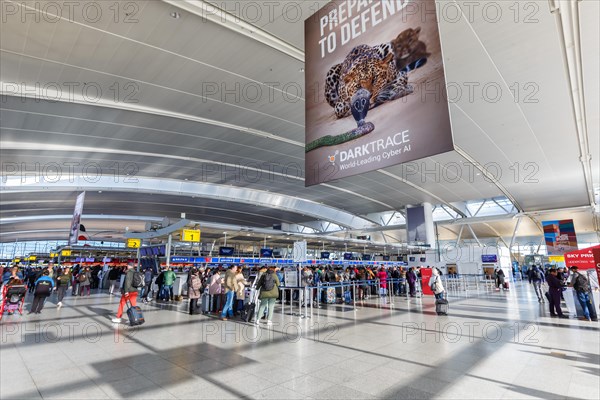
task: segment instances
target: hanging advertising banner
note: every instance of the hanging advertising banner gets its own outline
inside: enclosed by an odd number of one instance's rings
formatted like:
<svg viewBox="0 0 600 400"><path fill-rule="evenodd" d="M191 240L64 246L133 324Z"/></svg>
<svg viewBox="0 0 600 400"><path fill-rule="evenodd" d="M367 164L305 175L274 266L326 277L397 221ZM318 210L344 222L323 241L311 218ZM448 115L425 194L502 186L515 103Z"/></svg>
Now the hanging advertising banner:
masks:
<svg viewBox="0 0 600 400"><path fill-rule="evenodd" d="M329 3L305 21L305 78L307 93L305 104L306 118L305 154L306 186L355 175L453 150L453 143L435 0L356 1L336 0Z"/></svg>
<svg viewBox="0 0 600 400"><path fill-rule="evenodd" d="M425 214L423 206L419 206L415 207L406 207L407 225L407 242L410 244L415 244L421 242L425 242L427 239L425 221Z"/></svg>
<svg viewBox="0 0 600 400"><path fill-rule="evenodd" d="M85 192L83 192L78 195L76 202L73 216L69 232L68 244L73 245L77 244L79 233L81 217L84 203L85 196Z"/></svg>
<svg viewBox="0 0 600 400"><path fill-rule="evenodd" d="M548 256L558 255L562 255L567 252L578 250L576 235L572 218L567 220L542 221L542 225L544 233L545 242Z"/></svg>

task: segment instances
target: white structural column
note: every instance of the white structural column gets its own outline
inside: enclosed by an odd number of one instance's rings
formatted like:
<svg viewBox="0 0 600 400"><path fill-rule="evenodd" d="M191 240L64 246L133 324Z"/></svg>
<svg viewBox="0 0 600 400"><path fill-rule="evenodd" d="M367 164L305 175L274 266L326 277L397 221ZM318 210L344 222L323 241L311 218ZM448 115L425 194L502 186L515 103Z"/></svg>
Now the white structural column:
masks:
<svg viewBox="0 0 600 400"><path fill-rule="evenodd" d="M436 245L435 229L433 219L433 208L431 203L424 202L418 206L408 206L406 209L406 218L407 240L408 244L416 244L416 245L425 243L430 245L433 249ZM408 211L422 206L423 212L423 219L416 211L412 212Z"/></svg>
<svg viewBox="0 0 600 400"><path fill-rule="evenodd" d="M425 239L427 244L430 244L432 248L436 248L436 243L435 230L433 218L433 207L431 203L425 202L422 205L424 209L425 225L426 237Z"/></svg>

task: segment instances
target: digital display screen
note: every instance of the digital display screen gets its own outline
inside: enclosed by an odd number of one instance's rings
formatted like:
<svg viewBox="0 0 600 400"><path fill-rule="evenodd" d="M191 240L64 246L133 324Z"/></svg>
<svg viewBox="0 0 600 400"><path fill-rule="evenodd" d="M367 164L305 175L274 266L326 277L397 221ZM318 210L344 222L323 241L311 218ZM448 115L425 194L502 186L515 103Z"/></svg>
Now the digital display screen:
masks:
<svg viewBox="0 0 600 400"><path fill-rule="evenodd" d="M487 263L493 263L497 262L497 255L482 255L482 262Z"/></svg>
<svg viewBox="0 0 600 400"><path fill-rule="evenodd" d="M353 260L353 256L352 253L344 253L344 260Z"/></svg>
<svg viewBox="0 0 600 400"><path fill-rule="evenodd" d="M260 257L263 258L269 258L273 256L273 250L268 248L262 248L260 251Z"/></svg>
<svg viewBox="0 0 600 400"><path fill-rule="evenodd" d="M219 255L222 256L232 256L234 253L234 247L220 247L219 250Z"/></svg>
<svg viewBox="0 0 600 400"><path fill-rule="evenodd" d="M330 257L330 252L321 252L321 259L329 259Z"/></svg>
<svg viewBox="0 0 600 400"><path fill-rule="evenodd" d="M415 261L415 257L409 257L409 261L412 262L414 262Z"/></svg>

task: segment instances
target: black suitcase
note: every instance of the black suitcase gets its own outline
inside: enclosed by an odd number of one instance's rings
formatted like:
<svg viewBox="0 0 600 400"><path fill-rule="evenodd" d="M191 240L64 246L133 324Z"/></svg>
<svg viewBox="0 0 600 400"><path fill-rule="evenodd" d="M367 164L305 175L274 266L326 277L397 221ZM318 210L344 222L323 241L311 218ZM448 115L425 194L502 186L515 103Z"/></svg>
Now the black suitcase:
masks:
<svg viewBox="0 0 600 400"><path fill-rule="evenodd" d="M127 300L127 307L128 305L127 313L130 323L131 326L138 326L144 324L145 321L141 308L137 306L132 306L129 300Z"/></svg>
<svg viewBox="0 0 600 400"><path fill-rule="evenodd" d="M256 304L255 302L252 302L245 305L241 317L243 321L248 322L252 321L255 312Z"/></svg>
<svg viewBox="0 0 600 400"><path fill-rule="evenodd" d="M448 314L449 304L447 300L445 299L437 299L435 305L436 303L436 313L439 315L446 315Z"/></svg>
<svg viewBox="0 0 600 400"><path fill-rule="evenodd" d="M193 315L201 313L200 310L200 308L198 302L199 299L195 298L194 299L190 299L188 300L192 303L190 309L191 315Z"/></svg>

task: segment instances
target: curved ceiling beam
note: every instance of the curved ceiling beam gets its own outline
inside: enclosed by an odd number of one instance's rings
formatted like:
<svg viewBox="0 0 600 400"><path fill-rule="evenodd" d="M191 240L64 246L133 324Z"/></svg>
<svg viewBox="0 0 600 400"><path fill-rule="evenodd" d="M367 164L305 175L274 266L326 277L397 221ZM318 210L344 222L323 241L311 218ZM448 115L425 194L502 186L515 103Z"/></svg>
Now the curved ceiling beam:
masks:
<svg viewBox="0 0 600 400"><path fill-rule="evenodd" d="M428 196L434 198L443 204L450 208L463 217L468 217L463 212L448 202L447 202L438 196L405 179L399 176L387 171L383 170L377 170L378 172L401 182L413 188L422 192Z"/></svg>
<svg viewBox="0 0 600 400"><path fill-rule="evenodd" d="M114 177L108 176L102 176L93 178L78 176L71 176L55 182L45 182L42 177L31 177L27 180L20 177L7 177L1 182L0 187L2 193L14 193L50 191L79 191L92 190L118 191L136 193L155 193L180 196L199 197L249 204L255 204L270 208L280 209L295 213L330 222L353 229L369 228L376 226L373 222L339 209L300 198L247 188L241 188L208 183L200 183L161 179L136 177L136 182L115 182Z"/></svg>
<svg viewBox="0 0 600 400"><path fill-rule="evenodd" d="M467 152L457 145L455 143L455 151L468 161L472 165L480 171L489 181L493 182L496 187L507 197L518 211L522 213L523 209L514 196L501 184L499 180L471 156Z"/></svg>
<svg viewBox="0 0 600 400"><path fill-rule="evenodd" d="M71 93L67 99L63 99L63 93L51 88L43 88L39 86L21 85L0 81L0 95L4 97L16 97L22 99L30 98L55 102L61 102L67 104L76 104L108 108L167 117L201 123L233 130L298 146L304 147L304 143L278 136L268 132L233 124L223 122L212 119L145 106L133 103L119 102L113 100L99 99L95 103L85 99L82 93Z"/></svg>
<svg viewBox="0 0 600 400"><path fill-rule="evenodd" d="M220 8L216 4L211 4L202 0L163 0L163 2L178 8L189 12L200 17L204 20L208 20L216 24L220 25L237 33L248 37L270 47L302 62L305 62L305 55L302 50L288 43L260 28L254 25L248 23Z"/></svg>
<svg viewBox="0 0 600 400"><path fill-rule="evenodd" d="M1 150L33 150L38 151L42 149L46 151L85 152L139 156L181 160L204 164L213 164L225 167L239 168L238 164L225 163L207 159L161 153L155 153L96 147L87 147L72 145L55 145L44 143L1 141ZM395 210L392 206L383 202L347 189L342 188L329 184L321 184L321 186L361 198L368 201L382 205L390 210ZM275 171L274 169L264 169L244 166L245 170L261 173L265 173L276 176L299 181L304 182L304 178L302 177Z"/></svg>
<svg viewBox="0 0 600 400"><path fill-rule="evenodd" d="M12 4L18 7L23 8L31 12L44 14L48 19L44 20L59 21L65 21L70 24L79 26L82 29L88 29L118 38L125 41L159 51L173 57L180 58L200 65L226 73L230 75L262 85L267 86L265 83L259 81L232 71L195 59L173 51L144 42L97 27L92 24L87 24L74 19L52 13L43 7L28 5L21 1L7 0L3 1ZM278 88L269 86L275 90L283 93L283 90Z"/></svg>

